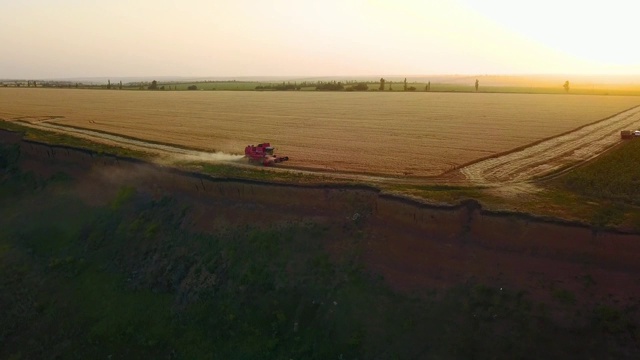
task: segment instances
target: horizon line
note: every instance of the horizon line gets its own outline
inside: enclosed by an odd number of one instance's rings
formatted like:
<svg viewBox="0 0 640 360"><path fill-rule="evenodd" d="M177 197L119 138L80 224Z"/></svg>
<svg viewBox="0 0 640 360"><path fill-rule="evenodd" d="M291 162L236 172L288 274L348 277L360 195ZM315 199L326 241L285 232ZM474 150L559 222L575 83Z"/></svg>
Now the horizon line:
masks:
<svg viewBox="0 0 640 360"><path fill-rule="evenodd" d="M56 81L76 79L115 79L138 78L171 78L213 80L217 78L226 80L241 79L247 80L254 79L280 79L290 80L303 79L332 78L361 78L394 77L412 77L416 78L433 77L535 77L545 76L554 77L566 76L589 77L640 77L640 73L633 73L624 74L616 73L444 73L422 74L380 74L358 75L136 75L114 76L107 75L75 76L35 77L0 77L0 81L25 81L29 80L42 81Z"/></svg>

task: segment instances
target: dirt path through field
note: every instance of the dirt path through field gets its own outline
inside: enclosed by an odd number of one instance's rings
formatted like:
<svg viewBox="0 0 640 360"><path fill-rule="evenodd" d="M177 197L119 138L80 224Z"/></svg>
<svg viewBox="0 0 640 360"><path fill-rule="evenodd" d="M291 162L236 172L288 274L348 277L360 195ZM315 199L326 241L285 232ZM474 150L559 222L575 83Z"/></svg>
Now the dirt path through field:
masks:
<svg viewBox="0 0 640 360"><path fill-rule="evenodd" d="M640 106L638 106L609 118L591 125L586 126L577 130L539 143L514 152L480 161L461 168L460 172L471 182L478 185L502 185L525 182L535 177L544 175L559 169L587 161L599 155L620 141L620 130L640 128Z"/></svg>
<svg viewBox="0 0 640 360"><path fill-rule="evenodd" d="M111 145L124 147L135 150L152 153L157 156L155 162L165 165L173 165L188 162L214 162L227 164L239 167L255 168L255 165L249 164L244 160L244 155L232 154L221 152L208 152L189 149L163 144L156 143L85 129L55 124L50 122L59 117L43 116L45 117L25 117L17 119L20 123L34 128L68 134L89 140ZM404 182L397 178L370 175L308 170L281 165L277 167L261 168L268 171L286 171L309 175L327 175L332 178L363 181L371 183L388 182Z"/></svg>

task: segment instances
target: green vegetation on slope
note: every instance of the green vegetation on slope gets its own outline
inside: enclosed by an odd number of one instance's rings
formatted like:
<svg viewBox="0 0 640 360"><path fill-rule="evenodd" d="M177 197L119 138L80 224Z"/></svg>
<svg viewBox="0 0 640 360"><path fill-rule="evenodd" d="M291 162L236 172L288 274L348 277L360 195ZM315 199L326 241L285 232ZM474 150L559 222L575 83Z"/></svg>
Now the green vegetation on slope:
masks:
<svg viewBox="0 0 640 360"><path fill-rule="evenodd" d="M0 339L0 358L24 359L37 358L313 359L518 358L551 358L624 356L638 334L624 310L602 306L593 310L586 325L556 326L543 307L533 304L522 291L491 288L478 284L460 284L449 289L412 296L391 291L380 278L365 271L360 245L368 239L365 224L348 221L330 225L310 221L263 227L237 225L206 234L191 230L189 216L190 204L166 197L156 200L125 185L108 205L95 207L84 204L75 194L74 181L61 174L45 180L19 171L15 147L1 146L2 162L0 188L13 187L12 192L0 192ZM572 294L558 289L557 297L574 313ZM327 252L327 243L339 244L340 253ZM22 181L25 176L34 179L30 186Z"/></svg>

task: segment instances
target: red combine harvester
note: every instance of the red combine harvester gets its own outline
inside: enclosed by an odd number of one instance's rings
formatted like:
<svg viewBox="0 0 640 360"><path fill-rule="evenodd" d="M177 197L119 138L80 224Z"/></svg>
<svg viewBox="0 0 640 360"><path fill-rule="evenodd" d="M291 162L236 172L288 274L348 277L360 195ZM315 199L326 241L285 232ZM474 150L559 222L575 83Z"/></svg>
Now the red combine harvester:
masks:
<svg viewBox="0 0 640 360"><path fill-rule="evenodd" d="M252 145L248 145L245 149L245 157L249 159L249 162L254 163L261 163L265 166L271 166L278 163L290 160L288 157L280 157L274 154L274 148L268 143L263 143L256 146Z"/></svg>

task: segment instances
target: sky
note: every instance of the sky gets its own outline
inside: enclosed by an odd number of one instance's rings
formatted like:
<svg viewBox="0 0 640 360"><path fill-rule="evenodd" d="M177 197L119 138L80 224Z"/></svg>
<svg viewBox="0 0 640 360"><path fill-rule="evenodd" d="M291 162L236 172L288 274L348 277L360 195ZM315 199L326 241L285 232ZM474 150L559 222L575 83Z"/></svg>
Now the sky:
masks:
<svg viewBox="0 0 640 360"><path fill-rule="evenodd" d="M553 0L519 1L477 0L120 0L0 0L0 78L41 79L81 77L156 76L292 76L351 76L457 74L640 74L640 49L637 36L640 32L639 5L630 0L585 1Z"/></svg>

